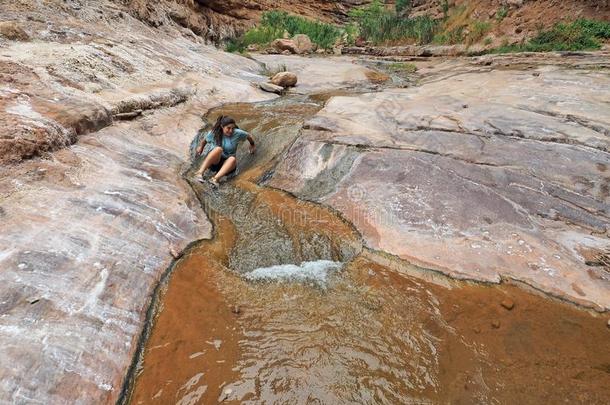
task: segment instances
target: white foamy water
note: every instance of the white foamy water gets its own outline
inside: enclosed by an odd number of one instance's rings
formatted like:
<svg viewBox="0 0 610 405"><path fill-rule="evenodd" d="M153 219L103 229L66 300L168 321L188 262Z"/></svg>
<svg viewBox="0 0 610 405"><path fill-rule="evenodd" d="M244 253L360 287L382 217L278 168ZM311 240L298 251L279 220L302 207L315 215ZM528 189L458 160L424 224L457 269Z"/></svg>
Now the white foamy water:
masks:
<svg viewBox="0 0 610 405"><path fill-rule="evenodd" d="M292 264L276 265L262 268L258 268L244 275L247 280L281 281L304 282L311 282L321 287L325 287L330 275L340 270L343 263L326 260L318 260L314 261L303 262L299 265Z"/></svg>

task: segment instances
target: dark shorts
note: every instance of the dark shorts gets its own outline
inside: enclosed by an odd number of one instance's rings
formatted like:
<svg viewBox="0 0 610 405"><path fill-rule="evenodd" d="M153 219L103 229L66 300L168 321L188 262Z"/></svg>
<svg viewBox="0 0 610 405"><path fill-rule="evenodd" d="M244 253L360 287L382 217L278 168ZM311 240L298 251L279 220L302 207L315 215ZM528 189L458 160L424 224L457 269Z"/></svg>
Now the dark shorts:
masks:
<svg viewBox="0 0 610 405"><path fill-rule="evenodd" d="M210 168L213 172L218 172L221 168L224 163L228 158L226 158L223 156L222 155L220 160L217 164L213 164ZM231 172L227 173L227 175L232 174L236 171L236 166Z"/></svg>

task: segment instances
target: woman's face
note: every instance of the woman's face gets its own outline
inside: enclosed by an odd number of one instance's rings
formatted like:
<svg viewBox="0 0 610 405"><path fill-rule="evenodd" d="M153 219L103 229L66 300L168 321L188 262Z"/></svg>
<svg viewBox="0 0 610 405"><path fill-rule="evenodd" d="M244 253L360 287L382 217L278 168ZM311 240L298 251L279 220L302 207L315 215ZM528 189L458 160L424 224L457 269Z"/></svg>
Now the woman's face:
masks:
<svg viewBox="0 0 610 405"><path fill-rule="evenodd" d="M223 127L223 131L224 135L229 137L232 136L235 126L234 124L230 124Z"/></svg>

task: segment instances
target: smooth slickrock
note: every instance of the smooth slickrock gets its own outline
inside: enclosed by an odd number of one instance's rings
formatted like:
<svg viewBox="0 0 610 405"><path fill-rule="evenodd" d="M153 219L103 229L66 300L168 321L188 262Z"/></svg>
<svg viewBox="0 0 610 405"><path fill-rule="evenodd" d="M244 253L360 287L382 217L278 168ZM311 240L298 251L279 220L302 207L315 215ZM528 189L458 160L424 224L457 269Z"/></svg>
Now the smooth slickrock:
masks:
<svg viewBox="0 0 610 405"><path fill-rule="evenodd" d="M548 293L599 309L610 309L610 288L608 274L604 268L586 266L582 251L607 252L610 248L607 232L610 228L609 188L610 184L610 78L601 72L543 68L538 77L521 70L475 71L471 64L459 62L449 70L433 73L434 68L428 68L429 82L417 88L389 90L356 96L331 98L323 110L307 123L302 135L276 169L270 185L290 191L298 196L330 205L356 225L371 248L391 253L427 268L438 270L455 277L497 282L504 278L522 281Z"/></svg>
<svg viewBox="0 0 610 405"><path fill-rule="evenodd" d="M300 83L292 91L301 94L307 94L317 92L323 92L336 90L339 88L364 86L370 83L369 77L366 75L374 71L356 63L354 59L349 57L313 57L307 58L294 55L273 55L253 54L252 57L256 60L265 64L270 71L277 71L281 69L287 70L296 74Z"/></svg>
<svg viewBox="0 0 610 405"><path fill-rule="evenodd" d="M201 116L210 108L231 100L259 101L277 97L258 90L251 82L265 80L257 63L235 55L227 54L171 31L157 31L133 19L120 26L75 19L69 15L36 9L51 18L42 26L67 35L49 40L36 21L31 23L40 37L36 41L5 43L0 54L0 341L0 403L114 403L117 399L143 327L151 294L174 257L179 257L190 242L211 236L211 226L193 192L181 176L187 160L189 142L202 124ZM115 120L134 113L133 122Z"/></svg>

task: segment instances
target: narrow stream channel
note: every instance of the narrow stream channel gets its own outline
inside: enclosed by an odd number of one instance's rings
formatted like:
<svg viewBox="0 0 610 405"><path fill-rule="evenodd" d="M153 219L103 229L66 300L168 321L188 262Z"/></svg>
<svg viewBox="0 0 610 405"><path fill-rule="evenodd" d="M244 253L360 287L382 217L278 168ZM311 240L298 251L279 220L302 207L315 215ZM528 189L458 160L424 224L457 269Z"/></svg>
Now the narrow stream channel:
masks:
<svg viewBox="0 0 610 405"><path fill-rule="evenodd" d="M610 336L603 317L511 285L494 286L455 281L365 249L357 232L333 211L263 185L277 158L296 138L304 121L322 108L326 95L313 97L291 96L267 103L226 105L209 113L209 122L221 113L235 117L241 127L255 134L260 149L256 156L240 155L240 174L215 191L198 183L191 183L215 227L215 238L195 244L175 265L168 283L163 287L159 307L130 398L131 404L198 404L219 403L310 404L564 403L610 403ZM306 263L299 268L284 265Z"/></svg>

